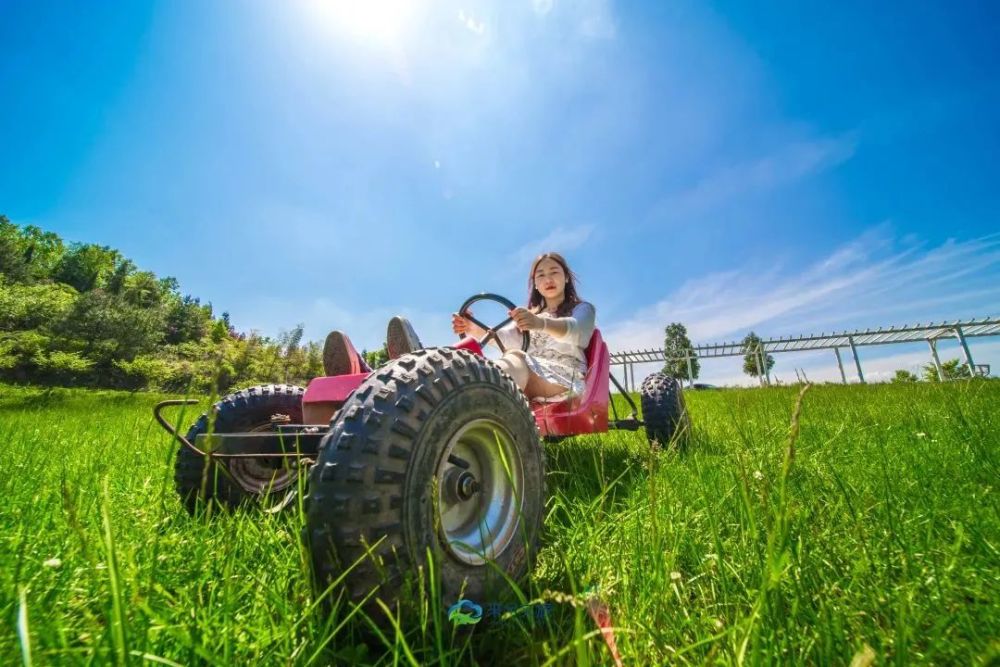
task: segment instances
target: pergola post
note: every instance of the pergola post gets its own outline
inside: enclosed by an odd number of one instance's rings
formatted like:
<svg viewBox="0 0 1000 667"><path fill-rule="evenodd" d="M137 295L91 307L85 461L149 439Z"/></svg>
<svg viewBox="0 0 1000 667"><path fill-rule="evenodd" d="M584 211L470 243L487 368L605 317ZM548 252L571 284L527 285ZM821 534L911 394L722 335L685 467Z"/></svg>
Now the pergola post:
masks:
<svg viewBox="0 0 1000 667"><path fill-rule="evenodd" d="M976 377L976 370L971 353L961 327L959 326L954 329L963 351L965 360L970 372L970 377Z"/></svg>
<svg viewBox="0 0 1000 667"><path fill-rule="evenodd" d="M760 358L758 349L756 354L753 355L755 361L758 377L759 382L763 387L763 377Z"/></svg>
<svg viewBox="0 0 1000 667"><path fill-rule="evenodd" d="M836 357L840 374L842 378L842 383L846 385L847 383L846 374L843 366L842 359L839 349L839 347L833 347Z"/></svg>
<svg viewBox="0 0 1000 667"><path fill-rule="evenodd" d="M760 358L760 364L763 368L763 374L766 386L770 386L770 376L768 367L766 354L762 342L758 348L758 355Z"/></svg>
<svg viewBox="0 0 1000 667"><path fill-rule="evenodd" d="M629 370L631 382L631 391L635 393L635 385L634 368L634 364L629 364Z"/></svg>
<svg viewBox="0 0 1000 667"><path fill-rule="evenodd" d="M859 379L861 384L866 384L856 347L854 343L853 337L849 336L848 340L852 353L855 363Z"/></svg>
<svg viewBox="0 0 1000 667"><path fill-rule="evenodd" d="M932 356L932 357L939 381L944 381L944 374L936 347L936 340L932 339L927 340Z"/></svg>
<svg viewBox="0 0 1000 667"><path fill-rule="evenodd" d="M688 349L686 357L687 370L688 382L688 387L693 389L693 376L692 351Z"/></svg>

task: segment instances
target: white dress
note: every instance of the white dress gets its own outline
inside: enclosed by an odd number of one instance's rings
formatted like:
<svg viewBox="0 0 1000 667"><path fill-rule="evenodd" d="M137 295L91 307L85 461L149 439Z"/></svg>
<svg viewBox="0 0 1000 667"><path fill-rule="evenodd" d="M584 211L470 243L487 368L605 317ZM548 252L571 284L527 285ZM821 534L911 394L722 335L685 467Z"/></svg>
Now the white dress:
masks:
<svg viewBox="0 0 1000 667"><path fill-rule="evenodd" d="M596 310L590 303L582 302L575 306L570 316L560 318L543 311L539 316L565 321L568 327L566 336L558 338L541 330L529 331L530 342L526 357L528 368L547 381L567 387L568 392L552 398L559 400L581 395L584 391L587 366L585 350L595 329ZM513 322L497 331L502 343L508 349L520 349L522 337Z"/></svg>

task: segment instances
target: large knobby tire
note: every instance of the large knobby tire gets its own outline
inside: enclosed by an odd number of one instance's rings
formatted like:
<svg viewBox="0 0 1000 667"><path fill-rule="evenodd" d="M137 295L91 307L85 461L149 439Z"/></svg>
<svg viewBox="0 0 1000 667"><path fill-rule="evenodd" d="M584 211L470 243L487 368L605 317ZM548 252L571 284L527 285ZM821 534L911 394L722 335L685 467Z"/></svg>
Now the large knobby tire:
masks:
<svg viewBox="0 0 1000 667"><path fill-rule="evenodd" d="M175 466L175 485L186 510L193 514L201 503L214 500L227 507L235 507L247 503L261 504L266 500L279 501L295 487L298 474L293 460L276 458L250 458L212 459L200 455L181 444L177 454ZM270 430L275 415L285 415L291 423L301 423L303 387L289 385L263 385L252 387L226 396L213 406L214 422L213 433L231 433ZM209 432L211 416L207 413L202 415L186 434L188 441L194 443L197 436Z"/></svg>
<svg viewBox="0 0 1000 667"><path fill-rule="evenodd" d="M662 372L656 372L646 378L640 388L642 416L650 445L655 443L664 448L671 447L684 448L690 435L691 425L684 399L680 381Z"/></svg>
<svg viewBox="0 0 1000 667"><path fill-rule="evenodd" d="M363 608L377 623L385 620L374 598L380 598L389 608L406 613L413 592L429 590L427 578L418 583L418 571L426 577L430 550L444 608L458 601L460 595L481 605L513 597L505 576L516 582L526 575L533 562L541 528L545 499L545 462L539 434L529 404L512 379L491 362L461 349L423 349L393 361L368 377L348 399L332 422L330 434L321 443L317 462L310 472L305 536L309 544L317 587L320 592L349 567L355 565L342 582L350 601L358 603L375 588L379 589ZM472 492L471 475L482 487ZM486 523L494 530L479 530ZM468 467L454 464L455 457Z"/></svg>

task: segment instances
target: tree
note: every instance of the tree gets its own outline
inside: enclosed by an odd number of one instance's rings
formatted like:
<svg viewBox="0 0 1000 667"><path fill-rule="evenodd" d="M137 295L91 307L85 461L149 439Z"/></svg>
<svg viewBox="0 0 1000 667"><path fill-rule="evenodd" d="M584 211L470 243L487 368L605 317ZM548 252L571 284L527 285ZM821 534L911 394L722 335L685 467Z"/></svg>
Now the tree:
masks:
<svg viewBox="0 0 1000 667"><path fill-rule="evenodd" d="M765 375L773 368L774 362L773 355L763 353L762 340L752 331L743 339L742 344L744 351L744 358L743 369L746 374L752 377L760 377Z"/></svg>
<svg viewBox="0 0 1000 667"><path fill-rule="evenodd" d="M686 327L682 323L675 322L670 324L665 328L664 355L666 362L663 369L664 373L674 378L681 379L689 379L689 368L687 358L690 354L690 369L691 379L698 379L700 371L700 363L692 349L692 345L687 333Z"/></svg>
<svg viewBox="0 0 1000 667"><path fill-rule="evenodd" d="M283 348L283 382L288 382L290 372L293 368L305 365L305 352L301 351L300 346L304 332L304 325L300 323L290 331L280 335L279 350Z"/></svg>
<svg viewBox="0 0 1000 667"><path fill-rule="evenodd" d="M108 278L106 288L112 294L119 295L125 290L129 276L135 272L136 268L135 264L129 259L121 258Z"/></svg>
<svg viewBox="0 0 1000 667"><path fill-rule="evenodd" d="M22 230L21 234L25 248L24 257L29 280L34 281L50 279L55 268L61 260L66 251L65 247L60 237L52 232L45 232L32 224Z"/></svg>
<svg viewBox="0 0 1000 667"><path fill-rule="evenodd" d="M386 343L381 348L370 352L366 350L362 350L361 355L370 368L375 369L379 368L388 361L388 353Z"/></svg>
<svg viewBox="0 0 1000 667"><path fill-rule="evenodd" d="M121 258L119 252L106 246L99 246L95 244L73 244L68 252L63 255L54 271L53 278L58 281L68 284L81 292L86 292L102 286L107 278L113 273Z"/></svg>
<svg viewBox="0 0 1000 667"><path fill-rule="evenodd" d="M971 375L967 364L956 358L941 363L941 370L944 381L969 378ZM937 369L933 363L929 363L923 366L923 376L926 381L937 382L940 380Z"/></svg>
<svg viewBox="0 0 1000 667"><path fill-rule="evenodd" d="M138 271L129 276L126 281L126 285L122 295L125 300L131 304L141 308L153 310L161 306L166 299L173 296L168 292L164 292L162 283L152 272L144 271Z"/></svg>
<svg viewBox="0 0 1000 667"><path fill-rule="evenodd" d="M917 382L918 378L915 374L908 370L904 369L898 369L890 382L897 384Z"/></svg>
<svg viewBox="0 0 1000 667"><path fill-rule="evenodd" d="M130 304L115 296L101 290L94 290L81 295L67 314L58 331L72 341L74 346L82 349L86 356L102 365L105 370L111 369L113 361L121 359L131 362L137 355L154 353L162 340L164 333L164 313L158 309L149 309Z"/></svg>
<svg viewBox="0 0 1000 667"><path fill-rule="evenodd" d="M246 386L281 381L300 384L322 373L322 349L318 343L304 341L301 324L273 341L253 333L242 334L234 328L227 312L214 319L211 304L202 305L196 297L182 296L176 279L144 271L111 247L78 243L67 246L58 235L30 226L21 228L0 214L0 380L46 384L66 384L139 389L156 387L170 391L228 391L233 385ZM386 357L384 348L368 358L372 365L383 363Z"/></svg>
<svg viewBox="0 0 1000 667"><path fill-rule="evenodd" d="M51 232L45 232L34 226L27 226L23 230L11 222L4 216L0 214L0 275L5 275L11 282L32 282L50 278L54 269L65 253L65 247L59 236Z"/></svg>
<svg viewBox="0 0 1000 667"><path fill-rule="evenodd" d="M0 214L0 275L6 276L9 282L25 282L29 274L28 269L28 251L20 230L18 226L12 223L4 216Z"/></svg>
<svg viewBox="0 0 1000 667"><path fill-rule="evenodd" d="M188 295L180 299L175 300L167 310L166 321L166 343L175 344L202 339L207 333L212 319L210 306L202 306L197 298Z"/></svg>
<svg viewBox="0 0 1000 667"><path fill-rule="evenodd" d="M77 296L76 290L67 285L49 282L42 282L34 284L6 284L0 277L0 331L12 331L48 328L54 325L72 308Z"/></svg>

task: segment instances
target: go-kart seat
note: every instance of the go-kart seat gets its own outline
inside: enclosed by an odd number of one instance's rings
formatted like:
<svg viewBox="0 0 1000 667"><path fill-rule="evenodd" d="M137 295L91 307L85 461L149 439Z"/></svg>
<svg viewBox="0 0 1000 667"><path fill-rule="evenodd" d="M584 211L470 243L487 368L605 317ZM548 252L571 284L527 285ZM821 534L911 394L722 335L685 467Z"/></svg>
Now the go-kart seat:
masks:
<svg viewBox="0 0 1000 667"><path fill-rule="evenodd" d="M583 394L560 400L545 399L531 402L538 427L543 436L558 436L607 431L608 425L609 378L610 374L610 353L599 331L596 327L585 351L587 362L587 370Z"/></svg>

